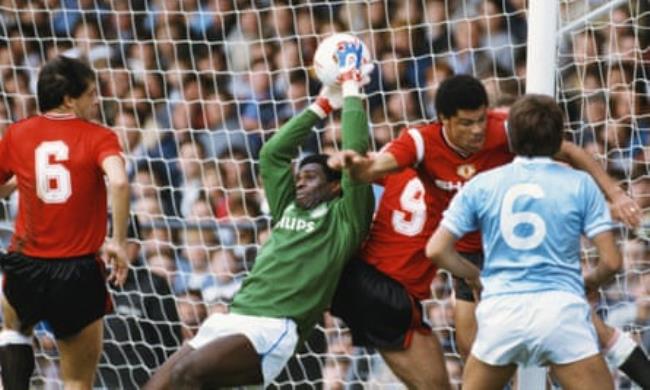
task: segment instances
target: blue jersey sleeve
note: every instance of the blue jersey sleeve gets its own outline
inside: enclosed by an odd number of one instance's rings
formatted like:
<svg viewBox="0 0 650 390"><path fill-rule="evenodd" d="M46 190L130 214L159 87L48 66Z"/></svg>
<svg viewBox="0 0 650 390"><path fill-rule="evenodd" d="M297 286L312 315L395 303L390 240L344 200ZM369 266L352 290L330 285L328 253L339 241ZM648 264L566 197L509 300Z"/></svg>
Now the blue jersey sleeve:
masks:
<svg viewBox="0 0 650 390"><path fill-rule="evenodd" d="M583 232L588 238L592 238L602 232L613 229L613 225L608 206L603 195L592 178L585 175L582 188L582 195L583 199L582 204L584 205Z"/></svg>
<svg viewBox="0 0 650 390"><path fill-rule="evenodd" d="M443 219L441 224L451 232L458 238L462 237L467 233L478 230L478 219L475 199L478 186L474 185L475 181L470 181L453 198L448 208L443 214Z"/></svg>

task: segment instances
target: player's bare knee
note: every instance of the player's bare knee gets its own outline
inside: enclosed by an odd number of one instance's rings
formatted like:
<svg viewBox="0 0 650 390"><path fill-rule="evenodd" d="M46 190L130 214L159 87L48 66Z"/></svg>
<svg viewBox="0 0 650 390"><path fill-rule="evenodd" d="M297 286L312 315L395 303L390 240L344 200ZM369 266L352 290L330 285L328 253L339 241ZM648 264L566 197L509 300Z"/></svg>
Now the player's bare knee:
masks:
<svg viewBox="0 0 650 390"><path fill-rule="evenodd" d="M427 375L419 379L415 382L413 387L409 386L409 388L419 390L427 390L431 389L442 390L446 390L450 389L450 385L446 377L445 378L439 377L435 375Z"/></svg>
<svg viewBox="0 0 650 390"><path fill-rule="evenodd" d="M471 347L473 342L473 339L466 336L462 336L457 333L455 338L456 342L457 351L460 355L463 360L467 360L468 357L471 351Z"/></svg>
<svg viewBox="0 0 650 390"><path fill-rule="evenodd" d="M187 358L182 358L171 368L171 388L176 389L191 389L198 388L201 384L192 360Z"/></svg>

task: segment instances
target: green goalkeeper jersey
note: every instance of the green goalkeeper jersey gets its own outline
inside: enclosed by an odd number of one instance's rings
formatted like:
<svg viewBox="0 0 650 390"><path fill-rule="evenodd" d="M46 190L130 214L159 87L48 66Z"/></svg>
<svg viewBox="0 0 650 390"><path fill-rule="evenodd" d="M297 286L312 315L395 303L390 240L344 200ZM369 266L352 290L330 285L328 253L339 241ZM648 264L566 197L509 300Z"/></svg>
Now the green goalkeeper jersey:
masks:
<svg viewBox="0 0 650 390"><path fill-rule="evenodd" d="M304 339L329 306L341 272L346 262L358 249L367 234L372 218L374 203L371 186L365 183L352 182L345 172L341 180L342 195L306 211L295 205L295 189L292 159L298 154L298 149L319 119L311 110L306 110L285 124L264 146L260 155L260 168L267 199L270 205L273 227L271 236L260 252L253 268L235 297L231 307L232 312L241 314L271 317L289 317L297 323L300 338ZM347 97L344 102L342 116L342 130L343 148L365 153L368 147L368 126L364 106L359 98Z"/></svg>

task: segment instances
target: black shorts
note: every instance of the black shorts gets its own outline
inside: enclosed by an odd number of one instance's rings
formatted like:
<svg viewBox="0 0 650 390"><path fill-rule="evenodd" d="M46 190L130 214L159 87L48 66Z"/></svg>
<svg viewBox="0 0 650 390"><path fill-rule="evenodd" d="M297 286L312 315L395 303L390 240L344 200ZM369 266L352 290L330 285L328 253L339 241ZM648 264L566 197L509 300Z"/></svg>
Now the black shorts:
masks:
<svg viewBox="0 0 650 390"><path fill-rule="evenodd" d="M332 304L331 310L332 314L342 319L350 329L354 345L386 349L401 350L409 347L413 332L431 333L431 329L423 320L422 304L417 299L410 295L402 284L363 261L354 259L348 262L341 275Z"/></svg>
<svg viewBox="0 0 650 390"><path fill-rule="evenodd" d="M458 278L454 277L455 282L454 286L455 294L456 299L458 299L470 302L474 302L475 300L471 289L463 279ZM475 252L473 253L461 253L462 256L467 259L475 265L481 270L483 266L484 257L482 252Z"/></svg>
<svg viewBox="0 0 650 390"><path fill-rule="evenodd" d="M90 255L63 259L39 259L16 253L0 255L0 264L5 274L3 290L5 297L15 310L24 332L40 321L48 321L57 339L62 339L73 335L112 310L112 304L106 286L106 276L103 262L94 255Z"/></svg>

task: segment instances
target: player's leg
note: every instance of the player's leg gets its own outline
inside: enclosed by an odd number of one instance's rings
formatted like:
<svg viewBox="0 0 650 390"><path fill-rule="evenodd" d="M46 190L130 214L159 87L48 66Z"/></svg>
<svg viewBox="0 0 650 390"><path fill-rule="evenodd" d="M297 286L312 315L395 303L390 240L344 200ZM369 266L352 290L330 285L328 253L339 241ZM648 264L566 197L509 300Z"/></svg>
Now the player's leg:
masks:
<svg viewBox="0 0 650 390"><path fill-rule="evenodd" d="M551 368L562 388L568 390L614 390L613 379L601 354L597 354L578 361L567 364L552 364Z"/></svg>
<svg viewBox="0 0 650 390"><path fill-rule="evenodd" d="M205 388L216 388L230 386L253 385L263 383L262 364L260 355L246 336L242 335L232 335L219 338L198 349L192 351L179 358L171 371L171 388L179 390Z"/></svg>
<svg viewBox="0 0 650 390"><path fill-rule="evenodd" d="M540 339L540 343L536 348L539 361L544 360L548 361L555 376L562 388L570 390L577 389L613 389L613 379L599 348L597 332L593 324L591 307L582 296L561 291L554 291L539 295L535 307L540 311L533 313L537 321L536 334L543 335Z"/></svg>
<svg viewBox="0 0 650 390"><path fill-rule="evenodd" d="M425 334L414 330L410 345L406 350L380 350L380 353L395 375L406 384L409 389L450 389L450 385L445 363L443 350L438 340L434 334Z"/></svg>
<svg viewBox="0 0 650 390"><path fill-rule="evenodd" d="M195 337L185 346L168 360L149 381L145 387L149 390L168 389L183 389L227 387L268 383L279 374L295 350L298 339L296 324L288 319L250 316L235 314L212 314L201 326Z"/></svg>
<svg viewBox="0 0 650 390"><path fill-rule="evenodd" d="M57 340L57 344L60 354L60 373L66 390L81 390L92 389L96 370L102 350L103 330L103 322L101 318L93 322L74 335Z"/></svg>
<svg viewBox="0 0 650 390"><path fill-rule="evenodd" d="M143 390L171 390L171 375L173 367L186 355L194 351L189 345L185 344L176 352L169 357L156 371L143 388Z"/></svg>
<svg viewBox="0 0 650 390"><path fill-rule="evenodd" d="M477 323L475 313L477 304L475 302L466 300L458 296L455 301L454 312L455 338L458 352L463 360L467 360L468 357L477 332Z"/></svg>
<svg viewBox="0 0 650 390"><path fill-rule="evenodd" d="M33 325L39 321L42 310L42 298L39 294L41 287L45 282L42 278L43 272L40 263L35 263L19 254L11 253L0 256L0 264L4 272L4 278L2 306L4 323L2 332L0 332L0 364L2 368L2 381L5 389L29 389L29 381L34 369L34 356L32 344L32 335Z"/></svg>
<svg viewBox="0 0 650 390"><path fill-rule="evenodd" d="M463 390L500 390L504 388L512 377L517 367L513 364L502 366L491 365L483 362L474 356L470 354L466 362L463 374Z"/></svg>
<svg viewBox="0 0 650 390"><path fill-rule="evenodd" d="M32 328L24 329L21 332L21 325L17 313L6 299L2 299L3 321L4 319L3 328L0 334L0 362L2 378L2 385L5 390L19 390L28 389L30 378L33 372L35 363L32 342Z"/></svg>
<svg viewBox="0 0 650 390"><path fill-rule="evenodd" d="M454 278L455 285L454 286L455 297L454 314L455 336L456 344L458 352L463 360L467 359L470 353L472 345L476 336L477 330L476 308L477 304L474 299L473 292L463 279ZM483 257L481 253L463 253L462 255L478 267L482 269L483 261Z"/></svg>
<svg viewBox="0 0 650 390"><path fill-rule="evenodd" d="M602 349L606 359L612 366L616 367L626 374L633 381L644 389L650 388L650 362L641 347L627 334L618 329L607 325L596 313L592 313L592 319L598 335L599 343Z"/></svg>
<svg viewBox="0 0 650 390"><path fill-rule="evenodd" d="M423 322L421 305L400 283L363 261L354 259L350 261L342 273L332 304L331 312L344 320L350 329L354 345L377 348L395 375L410 388L449 388L449 382L442 350L435 336L431 335L429 326Z"/></svg>
<svg viewBox="0 0 650 390"><path fill-rule="evenodd" d="M66 390L73 389L92 389L95 375L102 350L103 334L103 316L112 310L109 292L107 291L103 263L93 255L79 257L56 260L46 260L48 273L51 277L48 290L50 296L46 301L45 318L51 325L61 357L60 373Z"/></svg>

